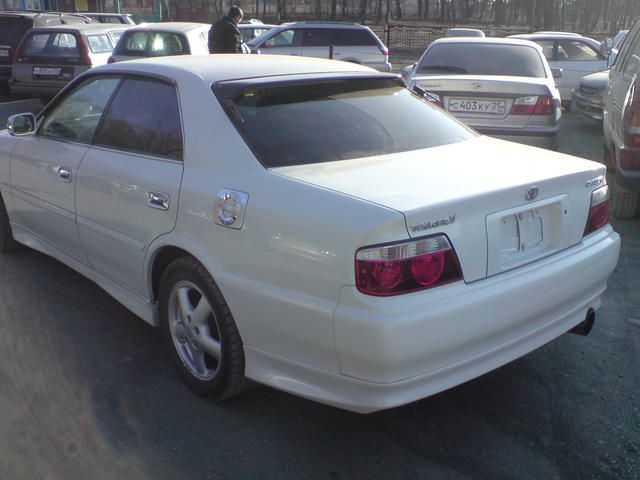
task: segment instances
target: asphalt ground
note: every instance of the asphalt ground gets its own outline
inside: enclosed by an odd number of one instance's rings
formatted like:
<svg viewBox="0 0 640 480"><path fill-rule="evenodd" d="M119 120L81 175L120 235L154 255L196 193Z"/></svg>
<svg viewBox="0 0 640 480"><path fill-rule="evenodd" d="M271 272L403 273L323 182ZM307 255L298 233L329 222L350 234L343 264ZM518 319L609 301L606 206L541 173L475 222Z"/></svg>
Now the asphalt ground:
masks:
<svg viewBox="0 0 640 480"><path fill-rule="evenodd" d="M159 334L86 279L53 259L27 249L11 255L0 255L0 479L154 479L514 479L639 479L640 471L640 220L614 221L623 239L620 262L611 279L593 330L588 337L566 335L508 365L458 387L406 406L365 416L346 412L263 387L221 405L193 395L179 380L160 342ZM567 113L562 121L559 150L596 160L602 155L600 125Z"/></svg>

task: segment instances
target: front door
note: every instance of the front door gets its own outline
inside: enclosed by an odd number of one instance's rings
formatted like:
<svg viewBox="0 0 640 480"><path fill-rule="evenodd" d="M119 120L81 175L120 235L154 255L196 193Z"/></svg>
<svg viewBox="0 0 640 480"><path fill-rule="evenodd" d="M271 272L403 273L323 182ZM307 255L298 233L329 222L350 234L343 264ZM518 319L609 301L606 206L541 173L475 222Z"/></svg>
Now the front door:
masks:
<svg viewBox="0 0 640 480"><path fill-rule="evenodd" d="M284 30L265 41L259 48L262 49L262 53L273 55L290 55L299 56L301 53L300 43L301 39L301 35L300 30L288 29L290 30Z"/></svg>
<svg viewBox="0 0 640 480"><path fill-rule="evenodd" d="M105 106L120 81L115 77L90 78L80 84L52 106L40 120L40 127L35 135L23 137L18 141L11 160L11 179L14 204L12 219L16 224L80 261L87 261L80 244L75 219L75 190L78 168L88 149Z"/></svg>
<svg viewBox="0 0 640 480"><path fill-rule="evenodd" d="M172 85L157 80L133 77L123 81L110 105L96 134L94 144L87 153L78 172L77 187L77 221L81 240L92 268L145 297L148 293L144 287L143 263L147 247L157 237L172 230L175 226L182 169L182 149L183 139L176 88Z"/></svg>

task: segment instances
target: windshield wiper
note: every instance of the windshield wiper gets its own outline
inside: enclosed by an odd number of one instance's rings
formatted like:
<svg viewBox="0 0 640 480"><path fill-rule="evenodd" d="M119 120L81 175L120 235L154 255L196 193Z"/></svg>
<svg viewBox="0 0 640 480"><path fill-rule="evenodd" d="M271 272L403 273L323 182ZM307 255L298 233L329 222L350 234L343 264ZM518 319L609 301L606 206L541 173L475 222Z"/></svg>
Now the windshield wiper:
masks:
<svg viewBox="0 0 640 480"><path fill-rule="evenodd" d="M427 70L433 70L453 72L460 73L467 73L467 70L464 68L451 65L426 65L420 67L419 72L423 72Z"/></svg>

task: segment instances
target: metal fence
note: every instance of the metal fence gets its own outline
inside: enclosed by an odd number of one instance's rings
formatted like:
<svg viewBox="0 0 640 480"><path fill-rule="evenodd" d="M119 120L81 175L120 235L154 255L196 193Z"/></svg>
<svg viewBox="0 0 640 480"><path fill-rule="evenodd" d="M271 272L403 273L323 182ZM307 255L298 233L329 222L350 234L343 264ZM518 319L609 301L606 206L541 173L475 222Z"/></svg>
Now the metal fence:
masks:
<svg viewBox="0 0 640 480"><path fill-rule="evenodd" d="M395 52L418 53L423 52L428 45L439 38L443 38L450 26L409 25L405 25L383 24L385 25L368 25L385 44L390 49ZM481 28L488 37L506 37L510 35L529 33L529 31L526 27L520 28L504 28L498 27L486 26ZM583 34L598 39L603 38L603 34L599 33Z"/></svg>

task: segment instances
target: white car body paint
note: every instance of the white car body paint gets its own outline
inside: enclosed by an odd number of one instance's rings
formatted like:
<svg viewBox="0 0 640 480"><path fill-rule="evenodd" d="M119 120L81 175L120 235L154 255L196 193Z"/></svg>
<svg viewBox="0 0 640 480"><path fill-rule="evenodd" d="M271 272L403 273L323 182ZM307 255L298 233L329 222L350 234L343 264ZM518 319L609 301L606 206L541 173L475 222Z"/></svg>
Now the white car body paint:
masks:
<svg viewBox="0 0 640 480"><path fill-rule="evenodd" d="M25 213L34 207L12 188L12 152L25 139L0 133L0 186L17 240L60 260L92 280L149 323L158 324L151 279L152 263L163 247L179 247L198 259L215 279L232 312L245 346L246 376L264 384L334 406L360 412L370 412L411 402L451 387L496 368L547 343L583 321L588 310L597 309L608 278L617 263L621 238L608 225L583 238L591 192L596 186L584 186L604 173L604 166L586 160L483 137L444 146L384 156L268 170L260 164L228 118L210 87L215 81L270 75L299 74L309 79L325 71L349 75L374 71L365 67L334 61L283 57L227 55L219 59L189 56L129 62L95 69L96 74L113 72L163 75L177 85L183 125L185 152L178 198L171 197L175 209L175 227L142 237L140 264L107 273L57 247L44 232L59 218L55 210L42 209L42 223L22 224ZM453 215L454 222L415 235L442 233L448 235L460 261L464 279L441 287L392 297L374 297L360 293L355 286L354 255L360 247L411 239L410 226ZM543 208L550 203L565 208L565 213L554 219L552 241L520 265L491 260L491 217L506 212ZM250 194L242 229L236 231L214 223L216 192L225 187ZM148 225L142 216L148 212L131 205L131 215L119 211L118 223ZM106 201L117 205L122 193L114 188L101 188ZM528 202L524 195L532 185L539 187L539 197ZM117 258L121 250L103 244L103 254ZM123 179L104 177L106 184L123 184ZM83 182L82 162L74 179ZM95 240L79 234L81 243ZM78 225L83 224L79 211L75 213ZM113 176L113 165L103 171ZM143 198L132 194L131 202Z"/></svg>

